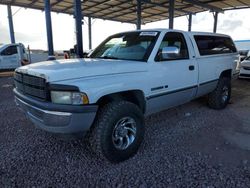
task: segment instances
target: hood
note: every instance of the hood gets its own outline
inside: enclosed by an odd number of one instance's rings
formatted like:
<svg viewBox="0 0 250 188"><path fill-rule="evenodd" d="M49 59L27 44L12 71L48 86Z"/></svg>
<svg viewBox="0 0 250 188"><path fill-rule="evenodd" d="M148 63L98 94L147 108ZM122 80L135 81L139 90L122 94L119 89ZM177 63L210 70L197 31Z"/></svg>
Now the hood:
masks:
<svg viewBox="0 0 250 188"><path fill-rule="evenodd" d="M49 82L67 80L72 79L92 77L99 76L119 74L130 73L141 72L145 72L147 67L145 62L122 60L95 59L69 59L67 60L60 60L48 61L36 63L21 67L16 70L18 72L25 73L27 74L44 78Z"/></svg>

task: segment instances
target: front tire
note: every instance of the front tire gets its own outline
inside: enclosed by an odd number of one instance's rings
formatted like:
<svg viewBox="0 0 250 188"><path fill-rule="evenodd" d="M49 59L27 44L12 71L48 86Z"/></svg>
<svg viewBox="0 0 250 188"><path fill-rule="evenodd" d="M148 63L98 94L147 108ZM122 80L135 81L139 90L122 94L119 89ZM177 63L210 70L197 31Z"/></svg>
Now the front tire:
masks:
<svg viewBox="0 0 250 188"><path fill-rule="evenodd" d="M210 108L217 109L223 109L226 107L230 100L231 96L231 79L226 77L223 77L219 79L217 86L215 90L209 94L208 99L208 104Z"/></svg>
<svg viewBox="0 0 250 188"><path fill-rule="evenodd" d="M101 108L94 123L90 133L89 140L91 147L96 154L100 157L104 157L112 162L120 162L125 160L133 156L137 151L143 139L144 135L144 117L141 111L138 106L132 103L125 101L119 101L110 103Z"/></svg>

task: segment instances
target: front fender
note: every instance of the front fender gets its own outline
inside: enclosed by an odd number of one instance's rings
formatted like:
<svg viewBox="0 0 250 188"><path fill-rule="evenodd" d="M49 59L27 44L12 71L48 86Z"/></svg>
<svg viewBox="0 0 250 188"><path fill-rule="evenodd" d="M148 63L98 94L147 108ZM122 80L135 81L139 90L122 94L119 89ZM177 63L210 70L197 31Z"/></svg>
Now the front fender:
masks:
<svg viewBox="0 0 250 188"><path fill-rule="evenodd" d="M61 82L57 82L56 84L61 84L77 86L81 92L82 92L86 93L89 99L90 104L95 104L101 97L115 93L123 92L128 91L135 90L139 90L143 92L144 96L146 96L149 92L149 87L147 87L148 84L146 79L144 79L148 76L147 73L128 73L130 74L125 74L117 76L114 75L110 76L104 76L92 78L84 79L78 79L65 81Z"/></svg>

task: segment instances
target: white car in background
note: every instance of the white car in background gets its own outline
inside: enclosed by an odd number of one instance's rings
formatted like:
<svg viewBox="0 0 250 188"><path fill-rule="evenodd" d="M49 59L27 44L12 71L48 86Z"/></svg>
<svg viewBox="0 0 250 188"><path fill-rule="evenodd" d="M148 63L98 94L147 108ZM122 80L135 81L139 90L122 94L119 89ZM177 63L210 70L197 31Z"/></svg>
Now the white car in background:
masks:
<svg viewBox="0 0 250 188"><path fill-rule="evenodd" d="M245 58L245 60L241 62L239 78L250 78L250 55L249 53L247 58Z"/></svg>

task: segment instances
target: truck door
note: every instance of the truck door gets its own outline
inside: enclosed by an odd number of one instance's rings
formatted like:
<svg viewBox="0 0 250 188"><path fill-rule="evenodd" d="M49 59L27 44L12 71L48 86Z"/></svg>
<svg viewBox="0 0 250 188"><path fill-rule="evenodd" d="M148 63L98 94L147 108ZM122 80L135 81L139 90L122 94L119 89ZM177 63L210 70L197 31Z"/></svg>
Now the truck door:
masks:
<svg viewBox="0 0 250 188"><path fill-rule="evenodd" d="M11 46L9 46L3 50L0 54L1 59L0 60L0 65L1 69L12 69L16 68L20 66L20 62L19 62L17 46L15 45Z"/></svg>
<svg viewBox="0 0 250 188"><path fill-rule="evenodd" d="M193 47L189 37L180 32L167 32L164 37L162 41L155 57L154 62L151 67L153 71L151 86L151 94L147 98L148 103L149 107L152 111L151 113L159 111L175 106L182 104L191 100L196 95L198 82L198 68L194 53ZM162 50L165 47L172 47L179 50L178 55L169 58L163 57Z"/></svg>

